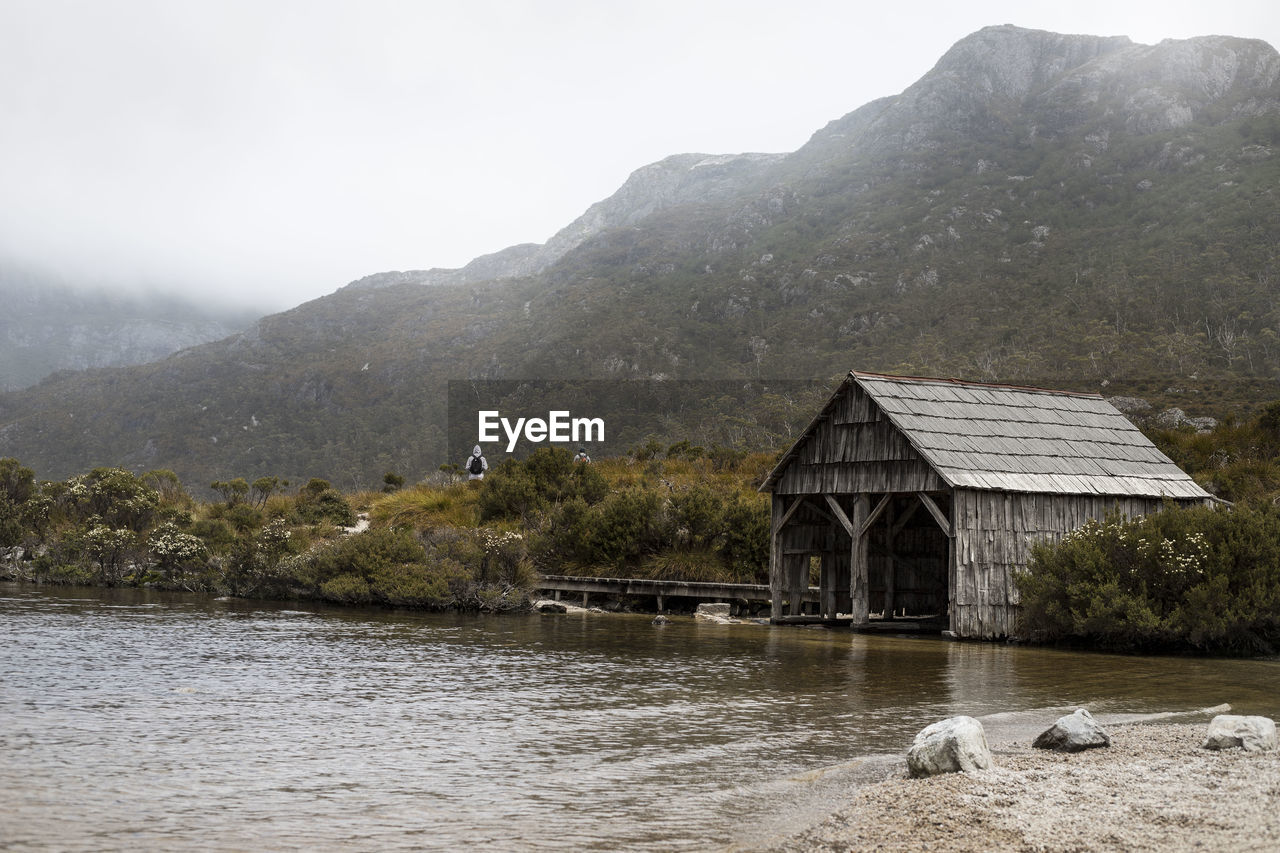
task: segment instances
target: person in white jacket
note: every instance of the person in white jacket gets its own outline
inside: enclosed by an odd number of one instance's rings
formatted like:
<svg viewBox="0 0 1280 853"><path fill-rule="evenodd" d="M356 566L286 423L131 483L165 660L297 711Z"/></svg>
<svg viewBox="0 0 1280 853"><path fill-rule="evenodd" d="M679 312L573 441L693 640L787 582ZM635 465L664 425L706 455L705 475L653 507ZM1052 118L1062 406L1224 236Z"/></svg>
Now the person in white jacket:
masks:
<svg viewBox="0 0 1280 853"><path fill-rule="evenodd" d="M472 454L463 465L464 469L468 472L468 481L478 480L482 480L484 476L484 472L489 468L480 446L476 445L473 449Z"/></svg>

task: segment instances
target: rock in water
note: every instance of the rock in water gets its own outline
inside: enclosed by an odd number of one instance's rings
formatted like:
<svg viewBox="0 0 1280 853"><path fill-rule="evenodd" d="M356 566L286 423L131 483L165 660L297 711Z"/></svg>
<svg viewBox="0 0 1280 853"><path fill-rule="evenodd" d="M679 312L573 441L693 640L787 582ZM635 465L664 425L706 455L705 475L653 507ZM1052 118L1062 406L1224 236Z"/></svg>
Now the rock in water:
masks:
<svg viewBox="0 0 1280 853"><path fill-rule="evenodd" d="M1203 748L1214 750L1230 749L1239 747L1249 751L1273 750L1277 748L1277 735L1275 722L1269 718L1258 716L1218 715L1211 720Z"/></svg>
<svg viewBox="0 0 1280 853"><path fill-rule="evenodd" d="M1051 728L1040 734L1032 744L1035 748L1056 750L1062 752L1079 752L1090 748L1109 747L1111 742L1109 736L1086 709L1081 708L1070 714L1059 718Z"/></svg>
<svg viewBox="0 0 1280 853"><path fill-rule="evenodd" d="M664 625L669 623L669 619L667 616L659 614L660 615L655 616L651 624L658 625Z"/></svg>
<svg viewBox="0 0 1280 853"><path fill-rule="evenodd" d="M976 719L966 716L957 716L930 725L917 734L907 754L907 762L910 776L915 778L953 772L992 769L993 762L982 724Z"/></svg>

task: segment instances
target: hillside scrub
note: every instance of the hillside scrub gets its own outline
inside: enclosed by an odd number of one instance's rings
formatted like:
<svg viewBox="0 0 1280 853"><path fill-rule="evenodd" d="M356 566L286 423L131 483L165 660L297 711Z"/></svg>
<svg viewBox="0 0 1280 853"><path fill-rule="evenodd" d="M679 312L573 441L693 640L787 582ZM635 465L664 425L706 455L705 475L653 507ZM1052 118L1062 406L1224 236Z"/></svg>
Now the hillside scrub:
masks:
<svg viewBox="0 0 1280 853"><path fill-rule="evenodd" d="M754 489L775 458L770 454L707 452L686 442L669 448L666 459L652 448L623 458L578 465L568 451L544 447L523 461L505 460L474 485L448 473L412 488L344 495L322 479L312 479L292 494L279 478L234 479L212 485L218 501L195 501L171 471L136 474L120 468L100 468L65 481L36 483L33 471L12 459L0 459L0 577L45 583L156 587L265 598L290 598L431 609L508 610L525 607L539 572L652 577L665 579L767 581L768 500ZM369 518L370 529L354 533L358 507Z"/></svg>
<svg viewBox="0 0 1280 853"><path fill-rule="evenodd" d="M772 454L729 455L691 448L687 442L672 445L665 460L643 447L629 457L609 459L585 465L574 463L570 453L554 448L541 448L524 461L506 460L487 476L477 504L481 520L520 523L527 532L529 553L537 569L545 573L701 581L768 583L769 498L756 492L756 486L775 460Z"/></svg>
<svg viewBox="0 0 1280 853"><path fill-rule="evenodd" d="M375 500L404 501L398 494L367 493L344 496L324 480L313 479L291 495L276 478L259 478L250 487L243 477L214 485L222 500L204 503L193 500L170 471L148 472L140 476L119 468L100 468L62 482L36 483L33 471L12 459L0 459L0 578L44 583L152 587L276 599L309 599L351 604L377 604L435 609L450 608L501 610L524 606L534 576L518 535L503 537L474 527L474 510L466 527L427 541L417 527L388 524L355 533L356 506L364 507Z"/></svg>
<svg viewBox="0 0 1280 853"><path fill-rule="evenodd" d="M295 490L268 477L229 486L212 502L195 501L172 473L102 468L59 482L37 482L31 469L12 459L0 459L0 577L50 583L144 585L236 595L436 609L505 610L525 607L538 573L671 580L767 583L770 499L756 491L777 455L650 441L624 456L577 464L567 450L548 447L495 464L483 481L467 482L459 472L444 471L413 487L345 495L318 478ZM1031 639L1133 651L1179 650L1230 654L1275 653L1280 644L1280 403L1273 402L1248 420L1225 419L1213 432L1149 429L1152 439L1209 490L1237 502L1233 509L1169 510L1139 521L1111 518L1034 549L1030 565L1016 578L1022 602L1021 634ZM370 530L353 533L358 510L370 521Z"/></svg>

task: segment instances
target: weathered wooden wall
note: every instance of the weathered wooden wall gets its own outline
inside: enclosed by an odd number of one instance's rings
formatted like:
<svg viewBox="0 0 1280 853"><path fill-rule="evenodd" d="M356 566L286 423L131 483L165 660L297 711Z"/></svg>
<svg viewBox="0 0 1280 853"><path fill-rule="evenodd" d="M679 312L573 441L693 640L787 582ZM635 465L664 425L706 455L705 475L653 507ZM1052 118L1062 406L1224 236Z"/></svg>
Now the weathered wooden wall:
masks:
<svg viewBox="0 0 1280 853"><path fill-rule="evenodd" d="M1157 499L1129 497L1028 494L957 489L952 517L956 532L952 630L961 637L989 639L1011 635L1015 626L1018 599L1013 577L1015 571L1026 567L1033 542L1054 541L1092 519L1102 520L1113 508L1132 518L1158 511L1163 503Z"/></svg>
<svg viewBox="0 0 1280 853"><path fill-rule="evenodd" d="M941 479L910 445L901 432L892 425L872 400L855 385L849 385L846 393L831 403L827 417L798 451L774 487L774 494L852 494L862 492L895 492L934 491L947 488Z"/></svg>

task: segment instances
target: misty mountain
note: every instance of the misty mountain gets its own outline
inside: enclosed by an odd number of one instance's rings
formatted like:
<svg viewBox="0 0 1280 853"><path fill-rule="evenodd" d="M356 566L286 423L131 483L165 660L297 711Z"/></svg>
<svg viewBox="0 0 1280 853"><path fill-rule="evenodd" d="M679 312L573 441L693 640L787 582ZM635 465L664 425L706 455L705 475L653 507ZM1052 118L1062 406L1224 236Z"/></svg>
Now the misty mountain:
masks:
<svg viewBox="0 0 1280 853"><path fill-rule="evenodd" d="M786 155L753 153L732 155L684 154L673 155L635 171L615 194L597 203L543 244L522 244L476 258L462 268L378 273L351 283L349 287L383 287L396 284L455 285L524 277L539 273L591 238L610 229L636 226L656 212L678 205L727 199L737 196L748 186L768 173L767 167L783 159Z"/></svg>
<svg viewBox="0 0 1280 853"><path fill-rule="evenodd" d="M204 342L221 339L248 327L259 315L247 311L201 307L179 300L155 296L130 296L77 288L59 279L0 263L0 350L0 390L27 388L55 371L142 364Z"/></svg>
<svg viewBox="0 0 1280 853"><path fill-rule="evenodd" d="M458 270L377 274L287 312L264 318L240 334L137 367L57 375L26 391L0 395L0 455L15 455L47 479L106 464L173 469L194 487L235 476L325 477L346 488L376 483L387 469L418 478L467 450L446 445L446 382L458 379L830 379L852 368L1035 384L1157 397L1195 414L1237 409L1280 396L1280 260L1280 55L1265 42L1213 36L1148 46L1117 38L1064 35L1007 27L988 27L960 41L906 92L867 104L817 131L806 145L789 155L678 155L636 171L623 187L544 245L511 247ZM729 427L772 419L782 393L762 395L760 407L727 409L717 421L673 419L666 438L732 442L746 433Z"/></svg>

